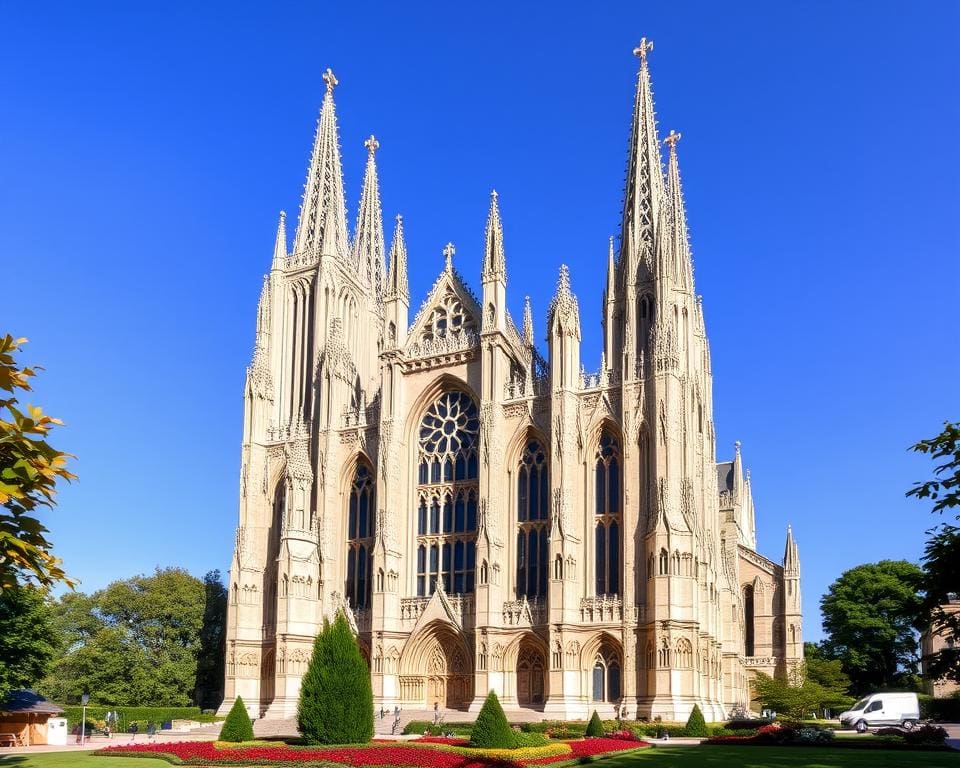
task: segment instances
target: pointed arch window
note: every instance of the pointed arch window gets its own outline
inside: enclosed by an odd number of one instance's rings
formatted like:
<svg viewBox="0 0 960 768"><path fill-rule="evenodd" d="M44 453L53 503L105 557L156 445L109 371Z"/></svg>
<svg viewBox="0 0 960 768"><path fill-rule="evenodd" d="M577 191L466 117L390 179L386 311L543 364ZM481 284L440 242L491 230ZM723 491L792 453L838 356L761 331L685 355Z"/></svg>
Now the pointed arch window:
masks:
<svg viewBox="0 0 960 768"><path fill-rule="evenodd" d="M747 585L743 586L744 624L744 656L754 656L755 652L755 622L754 618L755 610L755 595L753 585Z"/></svg>
<svg viewBox="0 0 960 768"><path fill-rule="evenodd" d="M549 495L548 468L545 451L539 440L527 440L520 462L517 474L517 580L516 594L519 599L524 596L531 598L546 596L548 573L548 541Z"/></svg>
<svg viewBox="0 0 960 768"><path fill-rule="evenodd" d="M610 643L604 642L594 658L591 683L592 701L617 703L621 697L621 663L618 651Z"/></svg>
<svg viewBox="0 0 960 768"><path fill-rule="evenodd" d="M595 594L600 595L607 594L620 595L621 510L620 451L618 442L607 429L601 433L595 456Z"/></svg>
<svg viewBox="0 0 960 768"><path fill-rule="evenodd" d="M370 603L372 564L372 553L375 519L375 486L372 471L366 463L360 462L355 469L348 502L347 531L347 571L345 587L345 594L352 607L359 609L369 608Z"/></svg>
<svg viewBox="0 0 960 768"><path fill-rule="evenodd" d="M473 593L475 584L475 547L478 500L478 457L479 419L477 406L470 396L460 391L451 391L440 395L428 409L421 422L419 435L418 480L416 495L417 543L417 595L424 596L432 594L441 579L444 591L452 593Z"/></svg>

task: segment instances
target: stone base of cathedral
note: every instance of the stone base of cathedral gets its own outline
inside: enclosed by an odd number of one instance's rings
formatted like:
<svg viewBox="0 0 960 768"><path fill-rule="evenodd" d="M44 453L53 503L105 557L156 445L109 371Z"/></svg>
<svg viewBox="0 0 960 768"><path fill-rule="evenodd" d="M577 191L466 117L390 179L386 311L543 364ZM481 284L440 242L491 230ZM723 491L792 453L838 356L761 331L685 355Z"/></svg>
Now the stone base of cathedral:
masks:
<svg viewBox="0 0 960 768"><path fill-rule="evenodd" d="M641 698L637 700L637 708L634 717L642 720L685 723L689 717L695 704L699 706L706 722L720 722L726 718L725 708L719 703L706 701L692 697L655 696L651 698Z"/></svg>
<svg viewBox="0 0 960 768"><path fill-rule="evenodd" d="M283 719L291 717L296 717L299 701L299 697L277 697L268 705L262 716L263 719Z"/></svg>

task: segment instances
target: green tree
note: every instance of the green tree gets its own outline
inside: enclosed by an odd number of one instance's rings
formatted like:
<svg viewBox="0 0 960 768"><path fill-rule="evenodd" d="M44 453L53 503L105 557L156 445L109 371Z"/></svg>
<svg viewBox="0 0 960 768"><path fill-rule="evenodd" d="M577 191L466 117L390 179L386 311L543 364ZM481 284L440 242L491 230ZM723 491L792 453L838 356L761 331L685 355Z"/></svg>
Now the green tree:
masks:
<svg viewBox="0 0 960 768"><path fill-rule="evenodd" d="M853 702L853 698L849 694L851 682L847 674L843 671L841 659L828 659L821 647L813 643L807 642L804 646L805 661L803 671L803 679L820 686L823 692L822 700L818 704L818 708L843 709Z"/></svg>
<svg viewBox="0 0 960 768"><path fill-rule="evenodd" d="M49 606L45 590L31 585L12 586L0 591L0 703L11 690L33 686L40 681L56 651L53 636L52 612Z"/></svg>
<svg viewBox="0 0 960 768"><path fill-rule="evenodd" d="M325 622L323 629L316 639L310 664L302 681L298 711L298 725L304 740L309 744L346 744L367 742L373 736L373 702L370 674L356 641L342 612L338 612L333 623Z"/></svg>
<svg viewBox="0 0 960 768"><path fill-rule="evenodd" d="M54 624L61 638L58 661L40 687L42 692L60 702L73 704L86 692L98 704L118 706L152 705L159 706L186 706L192 703L195 688L205 605L205 585L182 569L158 569L151 576L139 576L116 582L90 596L79 594L66 595L55 608Z"/></svg>
<svg viewBox="0 0 960 768"><path fill-rule="evenodd" d="M883 561L861 565L844 572L830 587L820 602L824 628L828 635L823 647L829 656L841 660L843 672L849 676L855 695L898 685L904 674L912 672L916 663L917 642L915 632L920 604L921 571L915 564L905 561Z"/></svg>
<svg viewBox="0 0 960 768"><path fill-rule="evenodd" d="M54 507L57 481L76 479L66 467L68 454L58 451L48 444L47 438L53 427L63 422L44 414L40 408L30 405L23 409L16 396L18 390L31 392L30 379L36 375L36 369L18 366L14 355L26 340L6 335L0 339L0 589L6 589L20 583L33 582L46 586L61 582L74 586L60 566L61 560L53 555L47 529L36 516L40 507Z"/></svg>
<svg viewBox="0 0 960 768"><path fill-rule="evenodd" d="M922 625L935 627L949 639L953 638L953 647L947 647L925 659L927 673L932 679L945 678L960 682L960 612L949 613L942 608L951 598L960 595L960 528L950 523L943 523L927 531L930 535L922 560L923 580ZM952 423L948 421L940 434L928 440L923 440L912 447L913 451L929 455L936 462L931 479L914 485L906 495L934 501L932 512L939 514L956 511L960 505L960 422ZM960 513L954 517L960 521Z"/></svg>
<svg viewBox="0 0 960 768"><path fill-rule="evenodd" d="M205 603L202 625L200 632L194 699L196 704L202 708L215 708L222 698L224 674L227 592L218 569L207 573L204 578Z"/></svg>
<svg viewBox="0 0 960 768"><path fill-rule="evenodd" d="M511 749L516 747L516 738L509 724L495 692L491 690L488 694L480 711L471 731L470 746L479 748Z"/></svg>
<svg viewBox="0 0 960 768"><path fill-rule="evenodd" d="M253 740L254 736L252 723L241 697L238 696L235 701L224 722L220 732L219 739L223 741L236 743Z"/></svg>
<svg viewBox="0 0 960 768"><path fill-rule="evenodd" d="M602 722L596 710L594 710L585 730L585 736L590 737L602 737L604 733Z"/></svg>
<svg viewBox="0 0 960 768"><path fill-rule="evenodd" d="M692 737L708 737L710 734L703 715L698 705L695 703L686 723L685 730L686 735Z"/></svg>

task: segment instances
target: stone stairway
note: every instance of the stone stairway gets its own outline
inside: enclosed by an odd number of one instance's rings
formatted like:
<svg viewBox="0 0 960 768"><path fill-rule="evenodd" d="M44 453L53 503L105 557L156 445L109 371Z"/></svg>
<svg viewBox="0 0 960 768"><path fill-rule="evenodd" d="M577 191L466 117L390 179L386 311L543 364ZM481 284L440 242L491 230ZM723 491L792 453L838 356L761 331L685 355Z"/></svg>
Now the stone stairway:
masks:
<svg viewBox="0 0 960 768"><path fill-rule="evenodd" d="M273 739L297 737L299 733L297 725L297 721L295 717L275 719L258 719L254 721L253 726L255 739Z"/></svg>
<svg viewBox="0 0 960 768"><path fill-rule="evenodd" d="M394 732L394 723L396 719L392 710L387 711L383 719L379 719L379 710L375 714L375 735L400 735L407 724L414 720L433 722L435 714L432 709L402 709L399 714L399 723ZM442 723L447 724L463 722L473 722L475 715L456 710L441 710Z"/></svg>

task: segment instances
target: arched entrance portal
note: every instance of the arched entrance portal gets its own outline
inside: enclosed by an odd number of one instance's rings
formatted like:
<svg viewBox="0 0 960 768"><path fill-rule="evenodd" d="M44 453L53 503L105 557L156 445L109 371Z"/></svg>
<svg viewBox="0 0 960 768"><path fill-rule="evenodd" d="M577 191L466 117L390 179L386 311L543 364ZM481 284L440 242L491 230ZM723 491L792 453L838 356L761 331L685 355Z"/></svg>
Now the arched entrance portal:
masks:
<svg viewBox="0 0 960 768"><path fill-rule="evenodd" d="M522 644L520 650L517 663L517 699L520 706L541 705L545 699L545 666L544 657L539 648L531 644Z"/></svg>
<svg viewBox="0 0 960 768"><path fill-rule="evenodd" d="M401 691L403 699L411 704L421 704L431 708L466 709L473 700L473 677L469 654L462 639L444 626L432 626L408 643L402 658Z"/></svg>

